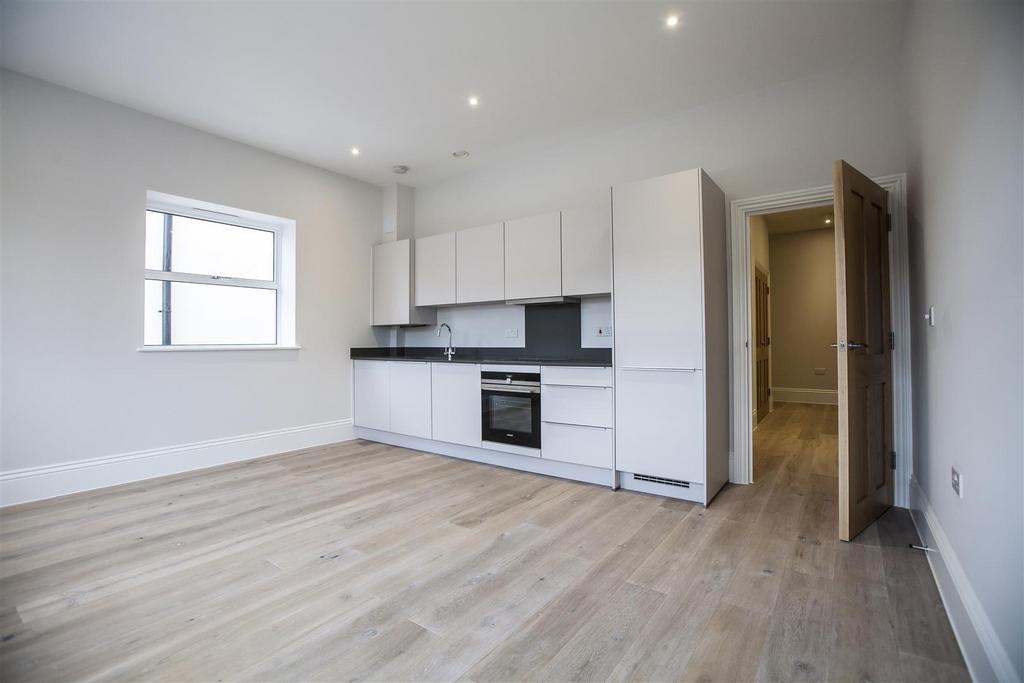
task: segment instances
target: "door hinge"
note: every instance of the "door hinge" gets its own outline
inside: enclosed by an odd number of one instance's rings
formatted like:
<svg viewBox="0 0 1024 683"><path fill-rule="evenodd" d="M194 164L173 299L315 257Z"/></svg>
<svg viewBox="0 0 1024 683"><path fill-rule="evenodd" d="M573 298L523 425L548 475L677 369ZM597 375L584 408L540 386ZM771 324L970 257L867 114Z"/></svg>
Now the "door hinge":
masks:
<svg viewBox="0 0 1024 683"><path fill-rule="evenodd" d="M889 346L891 350L895 350L895 335L894 331L890 331L889 336Z"/></svg>
<svg viewBox="0 0 1024 683"><path fill-rule="evenodd" d="M890 462L891 469L895 470L896 468L896 451L892 450L890 454L891 458L890 457L891 464Z"/></svg>
<svg viewBox="0 0 1024 683"><path fill-rule="evenodd" d="M770 387L768 388L767 389L767 395L770 396L772 391Z"/></svg>
<svg viewBox="0 0 1024 683"><path fill-rule="evenodd" d="M891 232L892 230L892 219L891 214L887 214L887 232Z"/></svg>

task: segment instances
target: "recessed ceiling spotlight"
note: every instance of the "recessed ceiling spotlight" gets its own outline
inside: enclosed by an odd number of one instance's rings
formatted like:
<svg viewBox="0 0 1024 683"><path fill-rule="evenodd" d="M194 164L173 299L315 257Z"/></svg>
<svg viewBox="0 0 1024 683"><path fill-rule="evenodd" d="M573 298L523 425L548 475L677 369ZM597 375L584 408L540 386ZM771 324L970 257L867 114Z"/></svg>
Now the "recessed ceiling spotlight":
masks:
<svg viewBox="0 0 1024 683"><path fill-rule="evenodd" d="M393 173L398 174L404 174L409 171L409 167L405 165L394 165L392 168Z"/></svg>
<svg viewBox="0 0 1024 683"><path fill-rule="evenodd" d="M466 150L457 150L451 153L454 158L461 159L467 158L471 154Z"/></svg>
<svg viewBox="0 0 1024 683"><path fill-rule="evenodd" d="M477 107L479 104L479 98L476 96L470 96L467 100L469 105L472 107Z"/></svg>
<svg viewBox="0 0 1024 683"><path fill-rule="evenodd" d="M827 214L824 218L824 222L827 226L828 225L832 223L832 216Z"/></svg>
<svg viewBox="0 0 1024 683"><path fill-rule="evenodd" d="M678 26L680 22L680 18L678 14L673 14L668 16L665 20L665 24L667 28L674 28Z"/></svg>
<svg viewBox="0 0 1024 683"><path fill-rule="evenodd" d="M354 148L351 148L351 154L354 156L358 156L360 153L360 149L356 147L352 147Z"/></svg>

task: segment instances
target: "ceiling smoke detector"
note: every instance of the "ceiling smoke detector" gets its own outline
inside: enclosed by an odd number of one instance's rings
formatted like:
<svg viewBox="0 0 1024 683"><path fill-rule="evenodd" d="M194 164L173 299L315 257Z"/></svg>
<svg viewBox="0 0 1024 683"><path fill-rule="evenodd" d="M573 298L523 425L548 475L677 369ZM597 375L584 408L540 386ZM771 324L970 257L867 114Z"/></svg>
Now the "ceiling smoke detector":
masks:
<svg viewBox="0 0 1024 683"><path fill-rule="evenodd" d="M409 167L405 165L394 165L392 168L393 173L401 175L406 173L409 171Z"/></svg>
<svg viewBox="0 0 1024 683"><path fill-rule="evenodd" d="M453 157L459 159L463 159L468 157L470 153L466 150L457 150L451 153Z"/></svg>

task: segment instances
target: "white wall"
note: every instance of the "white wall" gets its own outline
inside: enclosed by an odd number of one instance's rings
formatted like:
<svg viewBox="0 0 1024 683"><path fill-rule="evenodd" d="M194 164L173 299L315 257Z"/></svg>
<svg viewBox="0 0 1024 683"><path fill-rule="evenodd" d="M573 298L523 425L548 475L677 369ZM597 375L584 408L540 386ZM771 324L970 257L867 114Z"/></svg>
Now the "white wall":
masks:
<svg viewBox="0 0 1024 683"><path fill-rule="evenodd" d="M835 249L834 229L830 228L774 234L769 237L771 270L771 359L774 400L810 400L817 402L835 402L837 386L837 354L829 345L836 341L837 316ZM828 395L805 394L802 399L800 392L786 392L782 389L800 389L832 392ZM816 374L815 369L824 369L824 374Z"/></svg>
<svg viewBox="0 0 1024 683"><path fill-rule="evenodd" d="M12 470L350 418L350 346L370 345L370 245L380 236L381 190L370 185L7 71L2 73L2 291L3 406L2 471ZM140 353L143 323L143 221L147 190L154 190L290 218L297 221L297 333L300 351Z"/></svg>
<svg viewBox="0 0 1024 683"><path fill-rule="evenodd" d="M1024 451L1021 341L1024 336L1024 278L1022 274L1022 193L1024 189L1024 68L1022 4L918 2L911 13L907 49L909 195L913 328L915 506L940 529L949 545L941 550L950 579L962 568L961 585L948 580L944 595L964 598L985 651L982 655L955 599L950 611L965 643L966 656L978 680L992 680L993 670L1007 680L1024 678ZM957 498L950 486L950 466L957 466L964 478L964 499ZM930 304L936 307L937 325L929 328L920 317ZM985 620L993 631L985 635Z"/></svg>
<svg viewBox="0 0 1024 683"><path fill-rule="evenodd" d="M831 183L831 163L843 157L870 176L903 171L905 162L903 95L897 56L879 55L878 62L829 71L591 137L557 139L508 152L485 169L416 189L416 235L429 235L581 204L606 198L608 186L617 183L703 166L731 199Z"/></svg>

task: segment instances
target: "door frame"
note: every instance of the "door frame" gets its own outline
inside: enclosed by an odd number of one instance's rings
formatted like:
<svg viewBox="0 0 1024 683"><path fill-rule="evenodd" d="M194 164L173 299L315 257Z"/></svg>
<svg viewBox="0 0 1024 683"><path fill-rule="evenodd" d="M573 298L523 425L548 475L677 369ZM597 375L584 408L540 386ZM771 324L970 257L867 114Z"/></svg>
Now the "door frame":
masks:
<svg viewBox="0 0 1024 683"><path fill-rule="evenodd" d="M749 217L756 215L834 204L833 186L829 184L818 187L731 201L730 259L732 376L732 450L730 454L730 481L739 484L753 483L753 418L749 402L752 394L751 331L751 263ZM909 487L912 470L912 398L910 345L911 327L907 225L906 173L871 178L887 191L892 224L890 236L890 303L895 342L893 357L893 434L896 453L895 490L895 506L908 507L910 502Z"/></svg>

